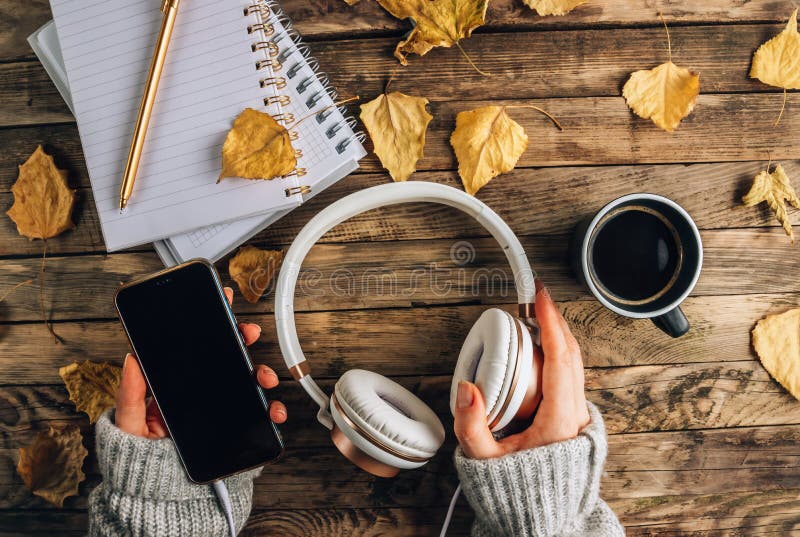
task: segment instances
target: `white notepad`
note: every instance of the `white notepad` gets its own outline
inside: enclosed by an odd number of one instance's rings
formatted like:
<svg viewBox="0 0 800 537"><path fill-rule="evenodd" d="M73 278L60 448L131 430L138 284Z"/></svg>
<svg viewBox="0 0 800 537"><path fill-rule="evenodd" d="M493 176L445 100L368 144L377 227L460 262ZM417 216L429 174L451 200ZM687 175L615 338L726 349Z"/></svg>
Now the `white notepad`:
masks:
<svg viewBox="0 0 800 537"><path fill-rule="evenodd" d="M117 207L120 181L160 19L157 2L150 0L77 2L66 0L51 0L72 103L78 124L107 247L110 251L170 236L158 251L168 250L177 261L196 256L216 258L304 201L300 194L286 195L286 190L312 183L331 183L355 169L364 151L349 123L335 107L301 124L295 146L304 152L297 166L306 168L307 176L263 181L227 179L216 185L222 141L236 115L247 106L276 115L314 113L333 102L325 86L305 59L308 53L297 46L291 32L279 23L276 6L245 17L242 12L252 2L220 2L216 0L194 0L182 3L172 40L130 207L121 216ZM262 79L289 78L287 72L296 65L292 78L305 74L307 69L315 76L305 90L322 91L315 103L293 101L266 105L263 98L297 90L294 82L279 88L261 83ZM273 48L252 52L254 42L279 42L282 65L271 61ZM248 33L248 25L263 23L254 33ZM268 67L257 70L254 64L261 58Z"/></svg>

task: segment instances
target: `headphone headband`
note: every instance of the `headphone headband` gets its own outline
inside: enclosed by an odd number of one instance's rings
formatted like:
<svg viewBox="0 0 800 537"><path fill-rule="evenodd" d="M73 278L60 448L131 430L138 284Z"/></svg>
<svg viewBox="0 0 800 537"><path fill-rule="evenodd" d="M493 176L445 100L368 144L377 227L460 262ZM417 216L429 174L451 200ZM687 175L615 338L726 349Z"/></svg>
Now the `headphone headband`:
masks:
<svg viewBox="0 0 800 537"><path fill-rule="evenodd" d="M489 232L500 245L507 257L513 273L520 306L520 315L524 318L532 317L532 305L535 299L534 275L520 241L506 223L491 209L481 201L453 187L431 182L414 181L385 184L365 189L344 197L321 211L304 226L295 239L284 258L276 286L275 318L280 350L291 373L321 407L318 419L330 429L333 425L327 410L328 397L313 381L309 375L309 368L299 343L294 318L294 291L302 263L312 246L328 231L343 221L361 213L380 207L409 202L431 202L447 205L461 210L474 218Z"/></svg>

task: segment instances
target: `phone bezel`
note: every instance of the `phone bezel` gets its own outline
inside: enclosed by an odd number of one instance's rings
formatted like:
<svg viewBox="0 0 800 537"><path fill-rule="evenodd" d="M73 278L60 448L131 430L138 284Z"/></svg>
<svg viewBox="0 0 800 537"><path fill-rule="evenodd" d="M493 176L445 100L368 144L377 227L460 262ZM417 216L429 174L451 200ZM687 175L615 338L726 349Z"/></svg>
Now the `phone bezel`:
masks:
<svg viewBox="0 0 800 537"><path fill-rule="evenodd" d="M218 274L215 268L209 261L199 258L195 258L175 266L164 269L149 275L124 284L117 289L114 295L114 303L117 314L134 355L137 355L134 343L119 307L118 300L120 293L128 289L136 287L161 278L166 275L198 264L207 269L211 275L216 287L218 297L226 311L230 326L236 335L241 355L251 372L255 374L252 361L243 338L239 330L231 307L227 300ZM206 484L269 464L274 464L284 456L285 448L281 435L275 423L269 420L269 424L273 434L280 448L278 455L271 459L212 478L205 480L196 479L187 465L181 452L181 447L172 439L179 458L191 482L198 484ZM150 383L145 366L140 362L140 367L144 376L151 394L163 417L163 411L156 395ZM259 396L269 417L269 403L263 391L259 390ZM169 424L164 417L164 422L171 439L173 437Z"/></svg>

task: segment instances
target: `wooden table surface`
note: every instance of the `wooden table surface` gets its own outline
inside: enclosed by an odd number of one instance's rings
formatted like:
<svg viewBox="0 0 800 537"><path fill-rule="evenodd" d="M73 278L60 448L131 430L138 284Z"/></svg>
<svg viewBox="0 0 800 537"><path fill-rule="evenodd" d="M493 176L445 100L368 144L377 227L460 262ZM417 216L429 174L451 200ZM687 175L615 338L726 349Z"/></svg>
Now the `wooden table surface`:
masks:
<svg viewBox="0 0 800 537"><path fill-rule="evenodd" d="M746 77L754 49L781 29L794 7L794 1L593 0L566 17L539 18L516 0L492 0L486 25L462 45L478 65L495 75L487 79L474 72L456 49L437 49L398 72L391 88L429 98L433 119L416 179L461 186L448 140L457 112L488 103L533 103L547 109L566 126L560 133L532 109L512 112L531 138L516 170L495 179L477 195L511 224L583 344L588 397L602 409L610 436L602 493L632 535L783 535L800 532L800 405L769 377L752 352L749 331L761 316L800 304L800 256L765 207L745 208L738 202L769 153L800 183L800 95L791 92L781 125L772 127L781 105L782 93ZM325 287L297 296L298 328L317 377L329 388L347 368L364 367L392 376L431 403L449 425L447 445L429 465L391 480L373 478L351 466L335 451L304 393L287 376L275 342L271 297L252 306L239 299L235 309L240 318L266 327L252 354L276 369L284 380L279 393L289 408L286 460L258 478L247 535L437 535L456 480L450 458L455 443L447 408L449 379L463 336L488 302L513 310L514 294L504 297L468 285L477 270L506 269L500 250L471 220L451 210L427 205L409 205L367 213L335 228L312 251L304 267L319 271L324 282L346 267L356 275L344 291ZM77 423L89 435L88 418L75 412L58 375L58 367L79 359L120 363L128 345L113 312L112 294L119 284L162 266L150 246L106 254L74 120L24 39L51 16L47 0L0 0L0 209L9 209L18 167L40 142L55 158L79 192L74 229L48 242L46 304L64 344L54 345L41 321L36 289L21 288L0 305L0 534L80 535L85 531L87 494L99 481L94 454L87 459L81 493L57 509L29 493L15 471L18 448L52 423ZM693 325L689 335L672 341L647 322L624 319L602 308L570 275L566 255L568 236L576 222L619 195L642 191L664 194L685 206L700 227L706 255L702 276L684 308ZM391 18L370 0L351 8L341 0L286 0L284 5L342 96L376 97L397 64L391 52L409 24ZM619 93L630 72L666 61L665 36L657 15L661 9L670 23L675 62L701 73L701 95L694 113L671 135L632 115ZM260 247L285 248L309 217L342 195L390 180L372 155L356 172L249 242ZM37 274L43 245L19 236L9 218L0 217L0 293ZM460 240L475 250L474 260L460 267L451 260L451 248ZM450 535L466 535L472 515L463 500ZM433 265L440 269L437 282L414 275ZM434 283L451 286L447 294L436 292ZM793 224L800 225L800 211L789 211ZM227 259L217 265L227 282Z"/></svg>

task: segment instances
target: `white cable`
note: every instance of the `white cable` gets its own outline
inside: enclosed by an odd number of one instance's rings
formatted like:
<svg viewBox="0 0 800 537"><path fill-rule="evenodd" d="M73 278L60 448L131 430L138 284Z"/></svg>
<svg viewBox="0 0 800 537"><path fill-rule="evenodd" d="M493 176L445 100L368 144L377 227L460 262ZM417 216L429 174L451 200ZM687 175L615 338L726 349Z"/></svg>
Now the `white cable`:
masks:
<svg viewBox="0 0 800 537"><path fill-rule="evenodd" d="M236 529L233 514L233 510L228 490L226 484L221 480L213 481L213 487L216 494L225 514L229 528L231 537L236 537Z"/></svg>
<svg viewBox="0 0 800 537"><path fill-rule="evenodd" d="M440 537L445 537L448 528L450 524L453 513L459 496L461 491L461 484L459 483L453 494L442 529L440 533Z"/></svg>

